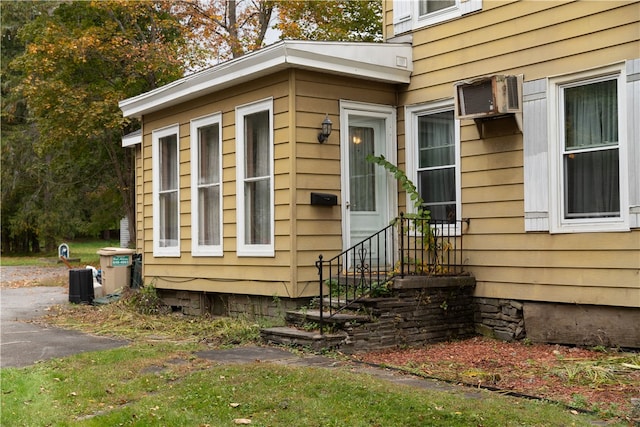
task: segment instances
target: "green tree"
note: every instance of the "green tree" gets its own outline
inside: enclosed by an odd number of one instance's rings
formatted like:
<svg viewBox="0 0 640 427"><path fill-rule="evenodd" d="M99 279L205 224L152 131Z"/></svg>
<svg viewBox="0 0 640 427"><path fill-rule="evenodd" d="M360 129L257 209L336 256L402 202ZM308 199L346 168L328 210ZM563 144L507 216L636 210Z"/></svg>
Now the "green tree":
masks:
<svg viewBox="0 0 640 427"><path fill-rule="evenodd" d="M278 22L275 27L280 31L282 39L330 40L347 41L382 42L382 0L335 0L329 1L305 0L303 1L278 1Z"/></svg>
<svg viewBox="0 0 640 427"><path fill-rule="evenodd" d="M36 127L26 119L28 112L25 100L16 89L24 75L19 71L11 69L9 65L13 59L23 54L25 50L25 43L18 35L19 29L27 23L57 6L57 2L38 2L4 1L0 3L1 50L0 69L1 93L0 128L2 133L1 144L1 222L2 250L9 252L39 252L39 242L38 235L40 219L42 212L37 195L43 193L42 169L38 167L32 143L38 139L39 135Z"/></svg>
<svg viewBox="0 0 640 427"><path fill-rule="evenodd" d="M274 13L278 11L279 22L276 26L283 38L376 41L381 39L381 1L178 0L171 2L159 0L109 0L105 1L23 2L1 1L2 13L2 222L3 250L37 250L40 239L52 250L60 237L71 237L75 234L95 234L102 229L112 227L123 214L134 224L133 152L120 146L121 136L138 128L139 124L122 118L118 102L170 82L207 64L237 57L262 47Z"/></svg>
<svg viewBox="0 0 640 427"><path fill-rule="evenodd" d="M56 238L77 232L94 234L107 224L113 224L125 213L134 224L133 181L133 160L131 150L121 148L121 136L140 126L122 117L118 102L179 78L184 74L184 63L181 55L189 56L182 26L171 12L169 3L150 1L128 2L124 1L92 2L76 1L62 4L23 26L18 34L27 49L12 62L12 68L25 77L15 89L26 101L31 121L37 129L40 137L32 141L32 149L44 174L45 190L35 193L44 211L38 222L38 231L49 249L55 248Z"/></svg>

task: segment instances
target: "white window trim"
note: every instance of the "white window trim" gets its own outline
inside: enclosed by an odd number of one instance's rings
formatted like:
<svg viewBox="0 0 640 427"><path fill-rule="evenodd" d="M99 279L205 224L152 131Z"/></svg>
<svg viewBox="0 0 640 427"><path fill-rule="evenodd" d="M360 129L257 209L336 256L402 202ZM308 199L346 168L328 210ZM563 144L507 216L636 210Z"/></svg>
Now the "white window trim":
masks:
<svg viewBox="0 0 640 427"><path fill-rule="evenodd" d="M456 5L448 8L425 15L419 17L419 2L415 0L393 0L393 34L397 36L414 30L457 18L470 13L481 11L483 0L456 0Z"/></svg>
<svg viewBox="0 0 640 427"><path fill-rule="evenodd" d="M153 204L152 208L153 214L153 253L154 257L180 257L181 250L180 247L180 189L180 162L179 158L180 152L180 142L179 125L175 124L164 128L157 129L152 132L152 174ZM163 247L159 246L160 236L160 217L159 194L160 176L159 153L159 142L161 138L176 134L177 142L176 146L177 150L176 157L177 161L178 185L177 226L178 230L177 241L177 246Z"/></svg>
<svg viewBox="0 0 640 427"><path fill-rule="evenodd" d="M460 7L460 0L456 0L456 4L453 6L420 16L419 13L419 1L415 1L415 11L416 21L414 24L414 28L420 28L425 26L432 25L442 22L460 17L462 14Z"/></svg>
<svg viewBox="0 0 640 427"><path fill-rule="evenodd" d="M629 217L627 150L627 124L626 79L624 64L617 64L602 68L549 78L547 91L548 95L548 126L550 186L549 190L550 200L550 233L597 232L617 232L630 230ZM616 218L602 218L564 219L563 211L564 205L564 181L562 177L563 169L561 116L560 105L562 88L568 85L578 83L584 84L603 77L616 77L618 93L619 160L620 216Z"/></svg>
<svg viewBox="0 0 640 427"><path fill-rule="evenodd" d="M419 1L414 1L413 22L412 28L416 29L437 24L442 22L458 18L465 14L482 8L482 0L456 0L456 5L427 14L420 16L419 13Z"/></svg>
<svg viewBox="0 0 640 427"><path fill-rule="evenodd" d="M236 139L236 218L237 240L237 256L260 257L271 257L275 256L275 240L274 175L274 143L273 136L274 132L273 117L273 97L236 107L235 125ZM263 111L268 111L269 123L269 153L271 165L270 170L270 213L271 217L270 228L270 244L257 244L249 245L244 243L245 239L245 225L243 220L245 216L244 195L244 177L245 173L244 166L245 149L244 126L244 116Z"/></svg>
<svg viewBox="0 0 640 427"><path fill-rule="evenodd" d="M190 142L191 164L191 228L192 256L223 256L223 224L222 165L222 117L221 113L214 114L194 119L190 122ZM220 238L220 245L199 245L199 199L198 194L199 186L198 182L200 158L199 145L199 128L218 124L219 136L218 152L219 164L218 174L220 181L218 184L220 188L219 195L219 214L220 221L218 225L218 231Z"/></svg>
<svg viewBox="0 0 640 427"><path fill-rule="evenodd" d="M405 109L405 137L406 169L407 177L417 186L419 158L418 145L418 123L417 118L421 116L454 110L454 99L447 99L434 102L416 105L407 106ZM460 157L460 121L454 118L455 145L455 169L456 191L456 214L455 235L459 236L462 232L460 220L461 220L461 180ZM407 213L417 213L413 203L407 193L406 204ZM443 227L443 229L452 230L454 227Z"/></svg>

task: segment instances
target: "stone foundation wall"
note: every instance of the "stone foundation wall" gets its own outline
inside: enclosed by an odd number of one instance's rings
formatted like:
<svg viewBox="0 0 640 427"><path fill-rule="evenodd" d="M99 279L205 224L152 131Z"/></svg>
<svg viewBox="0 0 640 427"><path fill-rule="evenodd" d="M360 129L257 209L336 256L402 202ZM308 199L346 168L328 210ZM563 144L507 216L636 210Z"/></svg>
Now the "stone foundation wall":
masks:
<svg viewBox="0 0 640 427"><path fill-rule="evenodd" d="M211 297L213 301L213 314L235 317L246 317L250 319L263 319L284 320L285 315L287 310L294 310L309 303L309 298L296 299L251 295L225 294L212 294Z"/></svg>
<svg viewBox="0 0 640 427"><path fill-rule="evenodd" d="M360 308L372 317L372 321L346 324L343 329L349 336L347 343L340 347L342 351L353 352L422 345L427 343L440 342L452 339L468 338L474 335L474 323L473 294L475 286L475 278L468 277L412 277L404 279L395 279L391 296L387 298L371 298L362 303Z"/></svg>
<svg viewBox="0 0 640 427"><path fill-rule="evenodd" d="M184 314L189 315L202 315L209 312L208 302L203 292L182 291L159 289L157 289L158 296L160 297L164 304L170 307L175 311L180 311Z"/></svg>
<svg viewBox="0 0 640 427"><path fill-rule="evenodd" d="M507 341L521 340L526 337L525 325L523 311L524 304L515 300L486 298L474 298L475 314L474 312L475 331L479 334Z"/></svg>
<svg viewBox="0 0 640 427"><path fill-rule="evenodd" d="M165 304L186 315L203 315L208 314L220 316L241 317L252 319L264 319L283 320L285 315L286 311L296 309L301 306L308 304L309 298L296 299L250 295L245 295L210 293L191 291L181 291L158 289L159 295Z"/></svg>
<svg viewBox="0 0 640 427"><path fill-rule="evenodd" d="M523 301L489 298L474 298L475 313L474 317L476 333L507 341L520 340L526 338L532 342L585 346L596 346L634 348L640 348L640 328L636 325L640 324L640 309L631 307L616 307L544 302Z"/></svg>

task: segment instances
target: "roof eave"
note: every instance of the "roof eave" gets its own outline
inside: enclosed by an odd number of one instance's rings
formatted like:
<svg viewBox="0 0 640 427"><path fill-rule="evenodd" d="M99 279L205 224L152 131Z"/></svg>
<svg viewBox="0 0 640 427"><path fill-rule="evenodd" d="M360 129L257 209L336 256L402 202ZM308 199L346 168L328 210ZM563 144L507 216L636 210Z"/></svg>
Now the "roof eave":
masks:
<svg viewBox="0 0 640 427"><path fill-rule="evenodd" d="M356 77L364 79L392 83L408 83L412 69L411 46L406 44L311 42L299 42L284 41L236 59L217 65L140 95L120 101L119 105L125 117L137 117L211 93L261 77L288 68L298 68Z"/></svg>

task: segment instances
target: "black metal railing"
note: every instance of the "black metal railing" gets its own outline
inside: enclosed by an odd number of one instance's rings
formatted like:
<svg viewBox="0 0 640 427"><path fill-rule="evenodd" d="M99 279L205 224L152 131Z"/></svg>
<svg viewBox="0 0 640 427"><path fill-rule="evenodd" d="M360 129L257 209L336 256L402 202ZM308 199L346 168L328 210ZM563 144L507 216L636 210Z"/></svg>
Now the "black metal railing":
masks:
<svg viewBox="0 0 640 427"><path fill-rule="evenodd" d="M324 320L352 307L366 297L384 296L388 293L391 279L411 275L458 275L463 273L462 244L462 229L464 223L468 224L468 220L458 221L442 221L405 216L401 214L390 225L326 261L321 254L316 264L319 276L319 297L320 327L323 332Z"/></svg>

